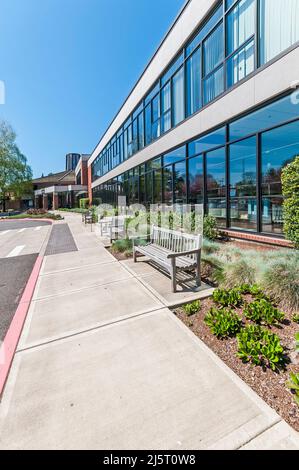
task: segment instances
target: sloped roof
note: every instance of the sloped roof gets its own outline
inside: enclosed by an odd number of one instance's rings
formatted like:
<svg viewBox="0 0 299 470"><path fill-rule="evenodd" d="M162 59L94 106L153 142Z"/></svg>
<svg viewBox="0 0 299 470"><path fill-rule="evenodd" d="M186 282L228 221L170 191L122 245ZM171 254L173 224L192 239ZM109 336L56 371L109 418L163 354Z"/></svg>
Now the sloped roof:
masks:
<svg viewBox="0 0 299 470"><path fill-rule="evenodd" d="M56 184L73 184L75 180L75 171L64 171L57 173L53 174L43 177L35 179L31 182L35 185L36 184L43 184L47 183Z"/></svg>

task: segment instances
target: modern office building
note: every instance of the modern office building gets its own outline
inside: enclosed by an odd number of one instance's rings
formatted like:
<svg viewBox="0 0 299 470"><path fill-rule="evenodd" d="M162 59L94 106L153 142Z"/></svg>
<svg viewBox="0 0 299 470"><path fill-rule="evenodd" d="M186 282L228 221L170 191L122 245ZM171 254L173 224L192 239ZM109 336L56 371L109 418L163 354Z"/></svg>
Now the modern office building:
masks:
<svg viewBox="0 0 299 470"><path fill-rule="evenodd" d="M128 204L175 203L204 203L205 212L215 216L220 227L240 235L248 233L276 237L283 235L281 170L299 153L299 93L295 92L299 79L299 0L188 0L184 6L145 70L92 154L88 162L91 181L89 191L94 200L115 204L118 195L127 196Z"/></svg>
<svg viewBox="0 0 299 470"><path fill-rule="evenodd" d="M66 155L66 171L74 171L81 157L81 154L74 153L70 153Z"/></svg>

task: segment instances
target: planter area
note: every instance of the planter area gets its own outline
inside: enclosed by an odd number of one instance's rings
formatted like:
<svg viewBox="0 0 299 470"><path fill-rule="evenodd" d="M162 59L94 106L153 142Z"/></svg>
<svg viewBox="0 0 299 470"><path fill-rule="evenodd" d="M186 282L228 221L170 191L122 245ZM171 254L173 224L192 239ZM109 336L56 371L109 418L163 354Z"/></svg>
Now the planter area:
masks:
<svg viewBox="0 0 299 470"><path fill-rule="evenodd" d="M295 334L299 331L299 325L294 321L299 319L292 313L286 313L280 316L280 311L275 307L266 309L264 301L260 300L264 295L240 294L240 299L231 301L233 305L227 305L227 295L221 290L216 290L213 297L174 310L174 314L197 336L223 360L229 367L267 402L283 418L296 430L299 431L299 405L296 401L295 390L291 391L288 385L291 374L299 374L299 352L296 352ZM244 332L248 326L257 330L268 331L271 339L274 333L276 341L268 347L268 358L263 356L266 346L266 337L261 342L263 346L256 357L250 347L246 350L250 339L247 334L244 342ZM264 307L259 309L247 307L252 304ZM255 365L252 361L261 362L261 365ZM272 320L274 324L268 325Z"/></svg>

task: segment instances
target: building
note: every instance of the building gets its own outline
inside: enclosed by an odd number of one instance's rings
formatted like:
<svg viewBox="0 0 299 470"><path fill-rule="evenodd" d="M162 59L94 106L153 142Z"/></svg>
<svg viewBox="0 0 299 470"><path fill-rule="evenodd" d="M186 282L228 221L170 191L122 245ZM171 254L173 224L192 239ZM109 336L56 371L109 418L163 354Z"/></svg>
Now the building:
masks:
<svg viewBox="0 0 299 470"><path fill-rule="evenodd" d="M117 195L126 195L129 203L204 203L205 212L215 216L220 227L241 236L246 233L263 235L277 238L283 235L281 169L299 153L299 94L294 90L299 78L299 2L295 0L201 0L188 0L184 6L145 70L92 154L88 164L91 183L89 188L90 198L116 204Z"/></svg>
<svg viewBox="0 0 299 470"><path fill-rule="evenodd" d="M87 161L90 155L81 155L75 170L61 172L53 174L33 180L34 198L35 208L47 210L63 208L69 208L78 207L80 198L84 197L88 197L87 168Z"/></svg>
<svg viewBox="0 0 299 470"><path fill-rule="evenodd" d="M66 171L74 171L81 157L81 154L74 153L70 153L66 155Z"/></svg>

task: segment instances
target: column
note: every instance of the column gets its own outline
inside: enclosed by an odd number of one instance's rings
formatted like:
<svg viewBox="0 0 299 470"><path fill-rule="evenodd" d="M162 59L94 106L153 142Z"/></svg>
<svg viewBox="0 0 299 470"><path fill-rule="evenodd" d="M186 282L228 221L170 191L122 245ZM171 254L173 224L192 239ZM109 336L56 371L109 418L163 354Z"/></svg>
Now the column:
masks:
<svg viewBox="0 0 299 470"><path fill-rule="evenodd" d="M47 211L48 211L48 194L43 194L43 209Z"/></svg>
<svg viewBox="0 0 299 470"><path fill-rule="evenodd" d="M58 193L53 193L53 210L58 210L59 208L59 202Z"/></svg>

